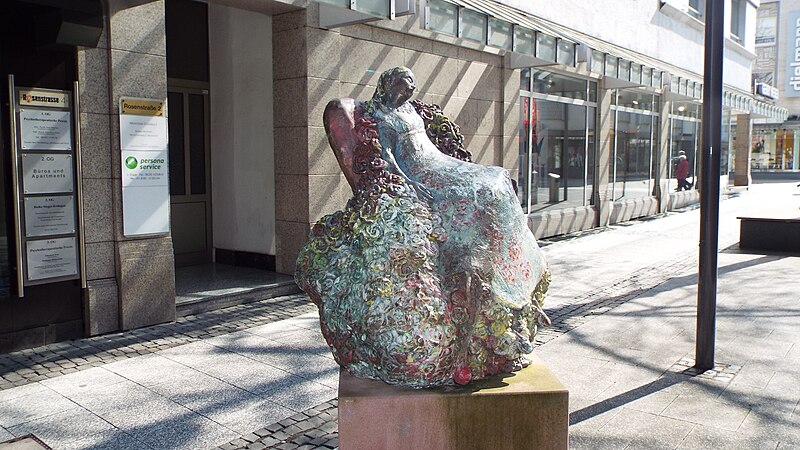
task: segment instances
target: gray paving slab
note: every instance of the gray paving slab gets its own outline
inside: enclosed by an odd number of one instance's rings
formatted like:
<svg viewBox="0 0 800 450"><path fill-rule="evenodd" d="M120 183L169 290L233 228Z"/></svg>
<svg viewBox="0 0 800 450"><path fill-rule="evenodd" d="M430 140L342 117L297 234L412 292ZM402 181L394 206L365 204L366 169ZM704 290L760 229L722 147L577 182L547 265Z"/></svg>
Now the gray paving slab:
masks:
<svg viewBox="0 0 800 450"><path fill-rule="evenodd" d="M198 415L186 408L138 384L128 381L124 381L116 384L98 388L87 394L78 398L72 398L75 402L123 431L132 432L154 427L165 421L178 417L183 418Z"/></svg>
<svg viewBox="0 0 800 450"><path fill-rule="evenodd" d="M2 442L6 441L15 437L14 435L3 427L0 427L0 442Z"/></svg>
<svg viewBox="0 0 800 450"><path fill-rule="evenodd" d="M0 426L10 429L17 425L34 420L46 417L67 410L80 408L77 404L53 390L45 389L33 393L0 403Z"/></svg>
<svg viewBox="0 0 800 450"><path fill-rule="evenodd" d="M83 408L78 407L43 417L31 420L12 427L8 430L18 437L27 434L33 434L54 449L60 449L81 441L102 440L100 436L105 433L119 431L116 427L94 414Z"/></svg>
<svg viewBox="0 0 800 450"><path fill-rule="evenodd" d="M83 396L98 388L113 385L125 381L125 378L103 367L97 367L81 371L55 378L42 381L39 384L53 390L66 397L71 398Z"/></svg>
<svg viewBox="0 0 800 450"><path fill-rule="evenodd" d="M693 423L649 413L623 408L620 412L607 422L600 430L603 434L603 439L616 439L629 442L626 446L631 448L662 449L674 449L689 433L694 427Z"/></svg>
<svg viewBox="0 0 800 450"><path fill-rule="evenodd" d="M705 450L709 449L722 450L763 449L767 450L776 449L779 443L778 441L755 438L710 427L700 425L696 425L680 444L677 448L688 450Z"/></svg>
<svg viewBox="0 0 800 450"><path fill-rule="evenodd" d="M337 398L337 389L309 380L304 380L300 382L290 385L284 385L283 387L272 390L265 394L266 397L278 404L299 412L313 407L321 403Z"/></svg>
<svg viewBox="0 0 800 450"><path fill-rule="evenodd" d="M162 449L191 450L211 448L221 445L237 437L240 433L231 430L207 418L196 414L185 416L173 416L160 421L157 425L134 429L128 432L147 445L155 449Z"/></svg>
<svg viewBox="0 0 800 450"><path fill-rule="evenodd" d="M66 443L58 447L58 450L153 450L157 450L141 441L129 434L119 430L112 430L93 435L86 438Z"/></svg>
<svg viewBox="0 0 800 450"><path fill-rule="evenodd" d="M270 398L257 397L240 400L231 400L227 402L217 402L211 407L200 408L195 410L204 416L242 435L252 432L269 424L282 420L296 413L296 411L280 405Z"/></svg>
<svg viewBox="0 0 800 450"><path fill-rule="evenodd" d="M166 379L179 380L185 383L191 383L192 378L197 375L197 371L187 366L155 353L141 356L142 357L120 361L106 365L102 369L115 374L124 380L128 380L140 385L147 387L163 382ZM170 374L166 378L165 374Z"/></svg>
<svg viewBox="0 0 800 450"><path fill-rule="evenodd" d="M6 390L0 391L0 404L23 397L34 394L50 391L51 390L40 383L33 383Z"/></svg>

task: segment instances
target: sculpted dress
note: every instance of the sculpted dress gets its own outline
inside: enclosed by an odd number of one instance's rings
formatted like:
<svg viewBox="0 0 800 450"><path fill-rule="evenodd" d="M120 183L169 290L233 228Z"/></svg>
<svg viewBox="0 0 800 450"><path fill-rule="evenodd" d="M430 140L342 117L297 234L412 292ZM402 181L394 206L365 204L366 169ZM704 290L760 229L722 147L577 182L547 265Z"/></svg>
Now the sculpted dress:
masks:
<svg viewBox="0 0 800 450"><path fill-rule="evenodd" d="M503 168L482 166L448 156L441 152L425 132L431 127L409 103L391 109L374 100L358 106L364 115L353 128L360 140L353 163L362 177L346 209L325 217L317 223L299 257L296 280L319 307L323 333L337 362L354 375L417 387L462 383L522 367L525 355L532 351L531 342L538 322L546 318L540 307L549 283L549 274L535 240L528 227L507 173Z"/></svg>

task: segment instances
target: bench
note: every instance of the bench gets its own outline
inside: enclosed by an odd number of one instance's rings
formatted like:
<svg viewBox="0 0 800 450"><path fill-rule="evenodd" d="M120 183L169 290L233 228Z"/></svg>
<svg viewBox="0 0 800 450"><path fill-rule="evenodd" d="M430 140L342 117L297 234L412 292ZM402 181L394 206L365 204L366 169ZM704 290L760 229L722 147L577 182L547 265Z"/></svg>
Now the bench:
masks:
<svg viewBox="0 0 800 450"><path fill-rule="evenodd" d="M741 249L777 251L784 252L800 253L800 217L790 218L781 218L759 217L740 216L741 223L740 232L740 241L739 245Z"/></svg>

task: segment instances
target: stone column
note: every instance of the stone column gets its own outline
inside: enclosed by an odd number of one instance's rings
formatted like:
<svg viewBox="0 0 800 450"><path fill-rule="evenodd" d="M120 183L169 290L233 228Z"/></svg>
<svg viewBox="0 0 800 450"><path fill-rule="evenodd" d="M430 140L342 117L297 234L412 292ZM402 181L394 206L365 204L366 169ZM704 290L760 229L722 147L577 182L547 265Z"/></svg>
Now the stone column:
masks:
<svg viewBox="0 0 800 450"><path fill-rule="evenodd" d="M124 96L167 100L166 46L164 1L134 2L118 0L109 5L108 85L106 109L110 133L111 173L112 179L96 182L97 186L85 187L86 192L97 191L93 195L102 196L101 206L96 210L104 215L94 217L87 229L98 228L104 239L112 237L116 259L115 264L119 301L119 327L124 330L175 320L175 283L173 246L170 236L126 238L122 230L121 174L118 102Z"/></svg>
<svg viewBox="0 0 800 450"><path fill-rule="evenodd" d="M658 124L659 128L658 133L659 139L656 146L654 146L655 153L653 159L655 178L655 183L653 195L658 201L658 212L662 213L667 211L669 204L670 183L669 172L669 167L671 159L670 149L671 131L669 115L671 108L671 101L666 99L662 94L661 99L660 112Z"/></svg>
<svg viewBox="0 0 800 450"><path fill-rule="evenodd" d="M598 139L596 149L595 190L592 196L593 203L598 210L596 226L605 226L609 224L613 203L612 179L611 166L614 156L614 142L615 138L613 121L614 115L611 109L613 90L604 88L601 81L598 87L598 112L597 131Z"/></svg>
<svg viewBox="0 0 800 450"><path fill-rule="evenodd" d="M96 48L77 48L77 66L80 94L80 139L82 158L82 186L84 199L83 210L85 217L84 229L86 244L86 260L87 288L84 292L84 326L86 335L91 336L119 330L119 302L115 255L111 155L111 119L108 96L108 66L109 40L108 27L104 26L103 32Z"/></svg>
<svg viewBox="0 0 800 450"><path fill-rule="evenodd" d="M752 121L749 114L738 114L736 120L737 124L736 129L736 142L734 150L734 186L749 186L751 183L751 160L750 156L752 133Z"/></svg>
<svg viewBox="0 0 800 450"><path fill-rule="evenodd" d="M503 103L502 107L503 113L502 123L503 129L502 141L501 145L502 151L502 155L501 165L508 170L512 178L516 180L518 178L519 164L519 145L520 123L520 70L504 68L503 71Z"/></svg>

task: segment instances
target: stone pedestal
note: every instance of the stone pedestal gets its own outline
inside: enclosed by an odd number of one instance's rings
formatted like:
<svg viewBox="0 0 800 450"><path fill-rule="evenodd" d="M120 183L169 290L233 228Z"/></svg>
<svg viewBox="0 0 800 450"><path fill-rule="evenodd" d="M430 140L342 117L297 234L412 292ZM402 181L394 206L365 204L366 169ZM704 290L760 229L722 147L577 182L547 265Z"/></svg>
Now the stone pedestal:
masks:
<svg viewBox="0 0 800 450"><path fill-rule="evenodd" d="M473 383L465 387L450 387L422 390L388 385L382 382L355 378L343 370L340 375L339 394L339 442L342 450L361 449L484 449L488 448L509 449L566 449L568 445L568 391L541 361L534 356L532 364L524 370Z"/></svg>

